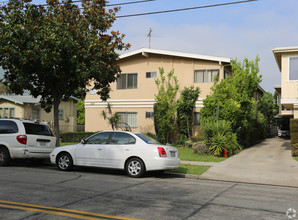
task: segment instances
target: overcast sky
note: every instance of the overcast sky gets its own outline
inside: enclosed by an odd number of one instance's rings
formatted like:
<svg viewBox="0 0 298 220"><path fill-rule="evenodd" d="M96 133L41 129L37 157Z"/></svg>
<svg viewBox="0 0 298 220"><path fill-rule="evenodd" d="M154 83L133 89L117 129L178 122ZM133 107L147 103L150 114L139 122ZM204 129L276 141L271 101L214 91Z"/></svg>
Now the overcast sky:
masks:
<svg viewBox="0 0 298 220"><path fill-rule="evenodd" d="M118 18L112 29L126 34L125 41L133 46L129 50L133 50L145 47L149 47L149 41L147 35L151 26L152 30L151 48L175 51L226 57L241 60L246 57L250 60L255 59L258 53L260 58L260 73L262 76L262 81L261 86L267 91L274 92L273 85L280 85L280 74L271 49L278 47L298 46L298 0L260 0L254 2L193 10L170 13L124 18ZM231 0L155 0L157 1L122 6L121 11L117 14L118 16L132 14L174 9L194 7L232 2ZM133 0L114 0L109 3L130 2Z"/></svg>

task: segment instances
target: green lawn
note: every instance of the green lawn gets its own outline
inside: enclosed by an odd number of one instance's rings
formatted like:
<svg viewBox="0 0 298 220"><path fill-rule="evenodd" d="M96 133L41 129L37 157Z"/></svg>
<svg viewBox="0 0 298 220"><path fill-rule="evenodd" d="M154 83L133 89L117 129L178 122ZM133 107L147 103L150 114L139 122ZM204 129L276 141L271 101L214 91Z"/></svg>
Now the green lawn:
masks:
<svg viewBox="0 0 298 220"><path fill-rule="evenodd" d="M202 174L210 168L210 166L194 165L184 164L180 164L180 167L176 169L168 171L168 172L179 173L189 174L196 175L200 175Z"/></svg>
<svg viewBox="0 0 298 220"><path fill-rule="evenodd" d="M61 141L60 146L64 146L69 145L77 144L79 143L73 142L62 142Z"/></svg>
<svg viewBox="0 0 298 220"><path fill-rule="evenodd" d="M298 161L298 157L292 157L297 161Z"/></svg>
<svg viewBox="0 0 298 220"><path fill-rule="evenodd" d="M220 162L225 160L226 158L221 157L217 157L209 155L202 155L193 153L193 150L191 148L185 147L183 148L185 149L179 149L178 147L179 154L179 158L182 160L189 161L193 161L210 162Z"/></svg>

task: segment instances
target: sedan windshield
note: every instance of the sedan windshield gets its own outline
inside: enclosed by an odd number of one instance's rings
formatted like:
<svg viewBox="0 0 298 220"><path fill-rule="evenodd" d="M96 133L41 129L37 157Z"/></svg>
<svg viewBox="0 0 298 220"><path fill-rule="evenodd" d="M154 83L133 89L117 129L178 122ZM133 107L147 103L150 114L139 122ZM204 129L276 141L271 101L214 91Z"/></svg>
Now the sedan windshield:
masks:
<svg viewBox="0 0 298 220"><path fill-rule="evenodd" d="M153 139L143 135L137 133L134 135L136 135L140 138L145 142L148 144L160 144L155 140L153 140Z"/></svg>

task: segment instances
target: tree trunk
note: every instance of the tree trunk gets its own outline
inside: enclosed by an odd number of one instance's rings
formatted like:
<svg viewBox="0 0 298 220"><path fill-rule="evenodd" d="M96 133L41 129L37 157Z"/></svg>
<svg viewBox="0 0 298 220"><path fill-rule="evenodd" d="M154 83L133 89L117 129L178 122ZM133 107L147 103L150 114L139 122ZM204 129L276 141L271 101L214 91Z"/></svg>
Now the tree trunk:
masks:
<svg viewBox="0 0 298 220"><path fill-rule="evenodd" d="M53 105L54 109L54 133L56 137L56 147L59 147L60 145L60 139L59 122L59 108L60 100L56 97L55 96Z"/></svg>

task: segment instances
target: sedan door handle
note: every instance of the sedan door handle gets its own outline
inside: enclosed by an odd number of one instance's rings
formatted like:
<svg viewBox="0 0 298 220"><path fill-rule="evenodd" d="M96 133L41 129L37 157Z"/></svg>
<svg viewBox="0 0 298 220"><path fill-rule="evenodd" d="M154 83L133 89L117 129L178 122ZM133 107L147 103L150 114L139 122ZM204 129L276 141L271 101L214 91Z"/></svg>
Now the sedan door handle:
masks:
<svg viewBox="0 0 298 220"><path fill-rule="evenodd" d="M129 151L131 149L126 149L124 150Z"/></svg>
<svg viewBox="0 0 298 220"><path fill-rule="evenodd" d="M100 151L103 149L98 149Z"/></svg>

